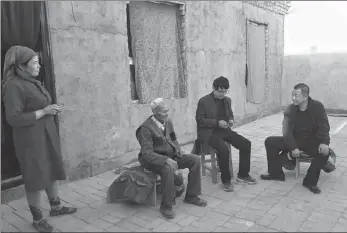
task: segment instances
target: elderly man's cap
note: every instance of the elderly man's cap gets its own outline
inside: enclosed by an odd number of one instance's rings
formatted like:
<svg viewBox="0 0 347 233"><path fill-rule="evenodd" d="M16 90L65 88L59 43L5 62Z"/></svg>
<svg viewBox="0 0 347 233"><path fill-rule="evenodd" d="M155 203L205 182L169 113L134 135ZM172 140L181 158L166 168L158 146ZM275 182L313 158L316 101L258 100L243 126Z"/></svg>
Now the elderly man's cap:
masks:
<svg viewBox="0 0 347 233"><path fill-rule="evenodd" d="M158 98L154 100L151 102L151 107L152 111L159 105L164 102L164 99L162 98Z"/></svg>

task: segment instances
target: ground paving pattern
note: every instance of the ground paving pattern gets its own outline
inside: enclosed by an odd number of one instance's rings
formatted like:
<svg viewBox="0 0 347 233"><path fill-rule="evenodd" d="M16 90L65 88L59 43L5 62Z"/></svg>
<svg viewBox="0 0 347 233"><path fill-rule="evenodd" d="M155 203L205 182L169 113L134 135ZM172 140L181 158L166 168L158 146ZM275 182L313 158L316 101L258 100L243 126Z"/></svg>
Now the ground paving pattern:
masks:
<svg viewBox="0 0 347 233"><path fill-rule="evenodd" d="M111 171L89 178L61 185L60 197L64 202L79 208L77 213L70 216L48 218L49 222L59 231L108 232L142 231L165 232L277 232L305 232L309 231L328 232L342 232L347 230L347 161L345 154L347 147L347 126L332 137L331 146L338 156L337 170L329 174L322 172L319 184L323 192L318 195L313 194L300 185L309 164L301 164L301 176L295 180L295 171L285 171L287 180L284 182L259 180L259 175L267 171L267 167L264 143L265 138L272 135L281 135L281 128L282 114L272 115L242 126L234 130L250 139L252 143L252 154L251 175L258 179L258 184L253 186L235 184L235 192L227 193L222 190L220 183L214 184L208 175L202 179L203 191L203 196L208 202L208 206L204 208L192 206L182 202L182 197L177 200L176 213L176 218L172 220L165 220L159 212L159 201L155 207L123 204L107 204L105 200L106 196L106 190L116 177L115 173ZM35 232L31 225L32 219L25 198L1 205L2 219L2 232ZM332 131L340 126L347 118L329 117ZM234 173L238 172L238 151L233 150ZM41 203L46 217L49 212L49 205L46 199ZM183 149L187 151L191 150L192 145L187 145Z"/></svg>

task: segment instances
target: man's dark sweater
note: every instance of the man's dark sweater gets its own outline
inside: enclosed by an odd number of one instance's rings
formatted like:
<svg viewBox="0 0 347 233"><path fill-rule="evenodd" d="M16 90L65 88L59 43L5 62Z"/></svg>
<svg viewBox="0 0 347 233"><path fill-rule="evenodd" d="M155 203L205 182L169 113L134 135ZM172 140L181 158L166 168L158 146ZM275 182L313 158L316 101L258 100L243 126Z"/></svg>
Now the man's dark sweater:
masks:
<svg viewBox="0 0 347 233"><path fill-rule="evenodd" d="M298 149L303 143L309 142L313 142L317 144L323 144L330 145L330 138L329 134L330 128L329 122L323 105L321 102L314 100L309 97L308 104L306 111L300 111L298 107L292 104L286 107L284 111L283 130L283 136L286 143L290 150Z"/></svg>
<svg viewBox="0 0 347 233"><path fill-rule="evenodd" d="M315 138L314 129L314 124L312 119L307 109L303 111L298 110L296 114L296 118L295 118L293 134L299 148L305 147L308 143L311 144L310 142L312 138Z"/></svg>
<svg viewBox="0 0 347 233"><path fill-rule="evenodd" d="M228 121L227 116L226 118L225 110L224 101L221 99L219 99L215 98L215 100L217 108L217 119L218 121L223 120Z"/></svg>

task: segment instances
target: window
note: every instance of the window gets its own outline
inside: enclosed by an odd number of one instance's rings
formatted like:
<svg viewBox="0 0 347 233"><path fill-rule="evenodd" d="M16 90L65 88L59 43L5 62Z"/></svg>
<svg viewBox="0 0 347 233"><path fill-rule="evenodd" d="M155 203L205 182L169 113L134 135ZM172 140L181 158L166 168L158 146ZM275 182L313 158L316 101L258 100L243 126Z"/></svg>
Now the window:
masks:
<svg viewBox="0 0 347 233"><path fill-rule="evenodd" d="M166 2L157 2L131 1L127 6L127 15L128 35L129 53L131 80L131 96L133 100L139 100L140 103L148 103L153 99L158 97L169 98L180 98L185 97L186 93L185 56L182 52L183 45L182 22L182 15L180 11L180 5Z"/></svg>
<svg viewBox="0 0 347 233"><path fill-rule="evenodd" d="M263 103L265 96L266 69L266 43L267 25L247 20L247 50L246 73L247 99L247 102L258 104Z"/></svg>
<svg viewBox="0 0 347 233"><path fill-rule="evenodd" d="M126 7L127 26L128 47L129 53L129 60L130 78L131 97L132 100L138 100L137 90L136 89L135 70L135 66L133 60L132 44L132 40L130 28L130 21L129 8L129 4L127 4Z"/></svg>

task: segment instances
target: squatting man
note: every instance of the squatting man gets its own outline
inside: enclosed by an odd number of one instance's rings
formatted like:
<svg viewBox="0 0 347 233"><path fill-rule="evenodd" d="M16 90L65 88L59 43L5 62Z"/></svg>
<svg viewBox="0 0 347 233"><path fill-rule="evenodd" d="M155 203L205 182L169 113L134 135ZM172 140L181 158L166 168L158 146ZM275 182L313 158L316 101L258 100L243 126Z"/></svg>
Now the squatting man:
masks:
<svg viewBox="0 0 347 233"><path fill-rule="evenodd" d="M330 137L329 135L330 127L327 115L324 107L322 103L309 97L309 87L303 83L296 84L292 93L292 101L294 102L285 108L282 128L283 136L276 136L268 137L265 141L265 145L267 154L268 168L268 174L261 175L261 179L266 180L276 180L285 181L285 176L282 169L282 160L288 158L295 166L295 159L303 153L313 157L311 164L303 181L302 185L312 192L317 194L321 192L317 185L321 170L329 158L330 150L329 146L330 142ZM282 155L285 155L284 159Z"/></svg>

